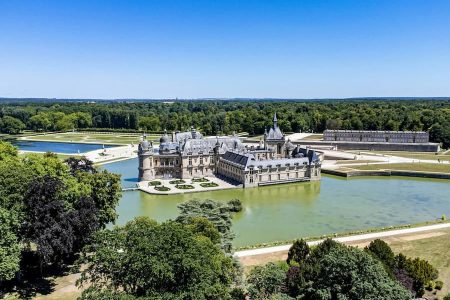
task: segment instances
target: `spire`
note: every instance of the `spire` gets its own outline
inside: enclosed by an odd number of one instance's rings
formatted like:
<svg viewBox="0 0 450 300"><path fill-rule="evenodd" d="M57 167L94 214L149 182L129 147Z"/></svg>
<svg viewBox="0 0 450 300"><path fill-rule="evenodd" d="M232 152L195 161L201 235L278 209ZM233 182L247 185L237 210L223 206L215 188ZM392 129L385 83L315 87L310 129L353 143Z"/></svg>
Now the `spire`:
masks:
<svg viewBox="0 0 450 300"><path fill-rule="evenodd" d="M273 119L274 128L277 128L278 127L277 122L277 115L275 111Z"/></svg>

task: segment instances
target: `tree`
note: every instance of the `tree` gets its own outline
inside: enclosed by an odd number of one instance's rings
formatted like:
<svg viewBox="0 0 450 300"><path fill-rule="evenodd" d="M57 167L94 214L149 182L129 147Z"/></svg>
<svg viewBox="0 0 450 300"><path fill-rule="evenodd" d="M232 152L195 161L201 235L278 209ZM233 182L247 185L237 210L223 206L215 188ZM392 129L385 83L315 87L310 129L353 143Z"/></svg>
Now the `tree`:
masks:
<svg viewBox="0 0 450 300"><path fill-rule="evenodd" d="M388 276L381 263L363 251L353 247L347 247L343 245L329 249L331 250L319 260L320 264L320 271L314 279L311 288L307 290L307 298L316 299L346 299L350 300L365 299L387 299L397 300L404 299L411 299L411 294Z"/></svg>
<svg viewBox="0 0 450 300"><path fill-rule="evenodd" d="M45 131L50 128L51 124L51 123L47 115L42 113L31 117L28 122L28 124L29 128L35 131Z"/></svg>
<svg viewBox="0 0 450 300"><path fill-rule="evenodd" d="M19 219L17 215L14 211L9 211L1 207L0 208L0 286L3 281L12 279L19 270L19 265L21 253L21 247L19 240L17 236L19 225Z"/></svg>
<svg viewBox="0 0 450 300"><path fill-rule="evenodd" d="M308 255L310 251L308 244L302 239L298 240L296 240L290 248L288 252L287 264L288 263L289 264L293 261L297 263L300 263L304 261Z"/></svg>
<svg viewBox="0 0 450 300"><path fill-rule="evenodd" d="M0 142L0 160L2 160L8 157L17 157L18 153L18 149L9 143L1 141Z"/></svg>
<svg viewBox="0 0 450 300"><path fill-rule="evenodd" d="M197 217L201 217L205 218L214 224L221 236L222 249L228 253L232 253L232 241L234 237L234 233L231 231L232 221L232 216L230 208L235 206L228 203L222 203L208 199L206 200L198 200L194 199L180 204L178 207L180 209L180 213L176 220L178 222L185 224L189 224L191 218Z"/></svg>
<svg viewBox="0 0 450 300"><path fill-rule="evenodd" d="M235 269L232 258L227 256L207 237L199 235L180 223L171 221L159 224L147 217L141 217L129 222L123 227L118 227L101 231L95 235L91 245L85 247L79 263L86 263L86 268L77 284L80 286L87 283L91 284L91 288L87 289L83 294L82 299L97 299L108 290L115 296L107 299L133 299L133 297L146 297L150 299L228 299L235 274Z"/></svg>
<svg viewBox="0 0 450 300"><path fill-rule="evenodd" d="M365 249L365 250L381 261L386 266L389 273L392 269L394 265L394 258L395 256L393 252L387 243L382 240L378 239L374 239Z"/></svg>
<svg viewBox="0 0 450 300"><path fill-rule="evenodd" d="M61 261L66 256L72 253L73 245L76 238L73 231L73 227L69 215L66 210L64 202L60 199L61 193L65 188L64 184L60 179L46 175L31 182L25 200L25 205L26 217L23 226L24 234L29 245L32 243L37 246L37 254L39 258L41 273L45 264Z"/></svg>
<svg viewBox="0 0 450 300"><path fill-rule="evenodd" d="M438 272L428 261L418 258L412 259L408 258L406 262L406 270L408 274L412 278L414 282L413 286L414 290L419 297L423 295L425 290L425 286L431 281L438 279Z"/></svg>
<svg viewBox="0 0 450 300"><path fill-rule="evenodd" d="M268 299L281 291L286 278L286 271L276 264L272 263L269 263L263 266L257 266L251 270L247 280L248 286L248 292L251 299L259 300Z"/></svg>
<svg viewBox="0 0 450 300"><path fill-rule="evenodd" d="M94 174L98 172L94 166L94 163L90 160L84 156L80 158L72 157L70 157L64 161L70 168L71 174L74 176L76 172L80 171Z"/></svg>
<svg viewBox="0 0 450 300"><path fill-rule="evenodd" d="M16 134L20 133L24 128L25 130L25 124L20 120L16 118L9 116L4 116L2 119L2 127L0 128L0 132L1 132L9 134Z"/></svg>

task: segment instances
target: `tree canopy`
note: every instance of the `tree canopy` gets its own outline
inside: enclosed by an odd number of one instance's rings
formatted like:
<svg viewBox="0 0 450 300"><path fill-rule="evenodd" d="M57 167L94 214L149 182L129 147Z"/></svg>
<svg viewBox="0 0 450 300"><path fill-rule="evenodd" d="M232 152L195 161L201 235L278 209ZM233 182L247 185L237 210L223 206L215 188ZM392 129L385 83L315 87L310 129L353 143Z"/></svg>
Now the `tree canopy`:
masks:
<svg viewBox="0 0 450 300"><path fill-rule="evenodd" d="M85 247L81 261L87 264L87 268L82 274L79 285L87 283L93 284L83 293L82 299L94 299L114 295L111 299L134 299L134 297L143 297L151 299L229 299L232 284L236 275L236 268L232 258L227 256L206 236L197 230L179 223L170 221L159 224L152 220L145 217L140 217L128 222L125 226L101 231L95 235L94 242Z"/></svg>

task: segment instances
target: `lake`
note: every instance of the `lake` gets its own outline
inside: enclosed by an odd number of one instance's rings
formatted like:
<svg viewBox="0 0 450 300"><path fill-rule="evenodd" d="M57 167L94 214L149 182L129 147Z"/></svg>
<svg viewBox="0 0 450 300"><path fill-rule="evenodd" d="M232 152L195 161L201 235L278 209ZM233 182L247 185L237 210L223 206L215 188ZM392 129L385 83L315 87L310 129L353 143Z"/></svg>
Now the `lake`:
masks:
<svg viewBox="0 0 450 300"><path fill-rule="evenodd" d="M137 216L148 216L159 221L175 218L178 213L177 204L190 199L209 199L225 201L237 198L242 201L243 211L235 215L233 222L233 229L236 233L235 246L242 246L312 236L377 227L423 222L439 218L444 214L450 216L450 181L401 177L367 177L347 179L331 176L323 176L321 182L300 183L244 189L237 189L174 195L151 195L138 191L124 192L118 208L119 217L117 223L121 225ZM124 187L134 187L137 181L137 159L132 159L102 166L110 171L122 174L122 183Z"/></svg>
<svg viewBox="0 0 450 300"><path fill-rule="evenodd" d="M21 150L27 151L44 152L50 151L55 153L72 154L83 153L95 150L102 149L103 145L101 144L92 144L74 143L56 142L34 141L16 140L11 143L16 146ZM115 145L104 145L105 148L115 147Z"/></svg>

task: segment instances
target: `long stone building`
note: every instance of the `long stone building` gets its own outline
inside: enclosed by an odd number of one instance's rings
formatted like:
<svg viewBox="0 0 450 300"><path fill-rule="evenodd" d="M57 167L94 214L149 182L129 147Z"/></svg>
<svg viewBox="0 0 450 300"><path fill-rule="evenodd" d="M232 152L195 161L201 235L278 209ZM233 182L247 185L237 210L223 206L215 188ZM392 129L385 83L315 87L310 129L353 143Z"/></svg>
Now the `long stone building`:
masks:
<svg viewBox="0 0 450 300"><path fill-rule="evenodd" d="M193 128L188 132L182 132L172 133L170 137L166 131L160 139L159 147L154 147L152 142L147 140L144 134L143 140L139 145L138 153L139 157L139 181L148 181L159 178L177 178L184 179L207 176L215 176L241 183L243 187L302 181L319 180L321 176L321 159L315 151L296 146L286 139L278 126L277 118L275 113L272 128L264 133L264 139L259 146L246 147L237 136L205 138L202 134Z"/></svg>
<svg viewBox="0 0 450 300"><path fill-rule="evenodd" d="M369 142L392 143L429 143L429 134L426 132L402 131L376 131L354 130L325 130L323 134L324 141L338 141L361 142Z"/></svg>

